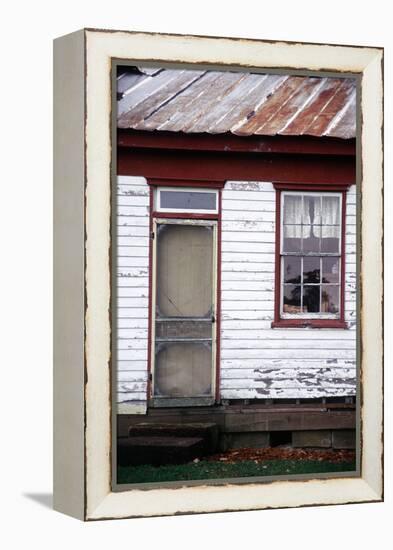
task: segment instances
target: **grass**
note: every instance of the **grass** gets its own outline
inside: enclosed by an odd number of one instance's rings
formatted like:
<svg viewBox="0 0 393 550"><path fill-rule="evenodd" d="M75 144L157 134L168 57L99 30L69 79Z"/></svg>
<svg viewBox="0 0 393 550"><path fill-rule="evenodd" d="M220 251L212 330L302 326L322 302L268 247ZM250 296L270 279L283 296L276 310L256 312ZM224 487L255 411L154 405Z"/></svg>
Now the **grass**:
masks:
<svg viewBox="0 0 393 550"><path fill-rule="evenodd" d="M177 465L166 465L157 467L149 465L118 467L118 483L145 483L190 480L215 479L245 477L303 474L310 474L330 472L344 472L355 471L355 462L347 462L335 463L324 461L300 460L267 460L258 462L250 461L244 461L233 463L206 461Z"/></svg>

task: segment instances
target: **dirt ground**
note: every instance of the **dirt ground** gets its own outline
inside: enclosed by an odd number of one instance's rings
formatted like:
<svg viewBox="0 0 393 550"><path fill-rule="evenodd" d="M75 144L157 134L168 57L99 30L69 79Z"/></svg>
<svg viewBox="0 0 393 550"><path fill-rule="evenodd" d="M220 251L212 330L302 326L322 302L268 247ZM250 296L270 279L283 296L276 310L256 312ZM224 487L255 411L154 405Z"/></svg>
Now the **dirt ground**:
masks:
<svg viewBox="0 0 393 550"><path fill-rule="evenodd" d="M212 461L220 461L228 463L234 463L244 461L253 461L258 462L266 460L302 460L325 461L335 463L355 461L355 451L349 450L337 450L329 449L325 450L319 449L297 449L286 447L269 447L260 449L248 448L238 449L216 454L205 458L205 460Z"/></svg>

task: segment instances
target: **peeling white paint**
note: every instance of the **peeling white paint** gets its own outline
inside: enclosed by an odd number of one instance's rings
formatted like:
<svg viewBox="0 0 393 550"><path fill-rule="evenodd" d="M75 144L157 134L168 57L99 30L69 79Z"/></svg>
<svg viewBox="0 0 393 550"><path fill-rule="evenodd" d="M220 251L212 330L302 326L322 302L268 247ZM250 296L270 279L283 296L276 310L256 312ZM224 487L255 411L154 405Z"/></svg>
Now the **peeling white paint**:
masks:
<svg viewBox="0 0 393 550"><path fill-rule="evenodd" d="M275 190L270 182L227 182L223 192L222 235L222 279L221 396L226 399L237 398L300 398L328 396L354 395L356 386L356 366L355 362L356 336L356 239L355 232L356 194L354 185L348 192L346 261L346 287L345 292L346 318L352 330L322 329L271 329L274 313L275 229ZM148 321L148 265L149 228L147 184L142 178L118 177L118 221L128 225L118 225L118 264L117 295L118 335L117 348L118 370L118 402L130 406L129 412L135 410L134 403L146 406Z"/></svg>

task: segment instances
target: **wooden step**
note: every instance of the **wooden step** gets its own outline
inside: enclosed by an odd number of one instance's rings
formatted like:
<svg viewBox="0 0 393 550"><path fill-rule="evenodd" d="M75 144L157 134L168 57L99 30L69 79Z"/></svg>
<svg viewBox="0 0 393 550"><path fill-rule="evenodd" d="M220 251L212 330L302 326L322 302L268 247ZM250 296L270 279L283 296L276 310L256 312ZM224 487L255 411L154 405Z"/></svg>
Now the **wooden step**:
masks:
<svg viewBox="0 0 393 550"><path fill-rule="evenodd" d="M117 452L119 465L124 466L146 464L158 465L169 464L179 464L187 462L204 455L206 452L206 445L203 437L186 437L174 435L135 435L118 439Z"/></svg>

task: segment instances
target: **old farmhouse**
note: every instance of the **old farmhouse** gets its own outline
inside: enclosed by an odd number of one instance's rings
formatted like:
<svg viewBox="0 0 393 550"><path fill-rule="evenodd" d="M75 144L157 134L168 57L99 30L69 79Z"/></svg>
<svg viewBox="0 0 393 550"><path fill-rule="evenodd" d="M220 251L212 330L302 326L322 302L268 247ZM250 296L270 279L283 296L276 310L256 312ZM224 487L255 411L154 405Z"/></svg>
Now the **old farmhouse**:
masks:
<svg viewBox="0 0 393 550"><path fill-rule="evenodd" d="M292 76L251 72L129 67L119 67L117 81L117 191L114 195L114 295L116 303L113 344L116 372L119 436L129 433L130 426L161 420L169 423L214 422L219 426L227 445L262 444L287 441L300 445L350 447L354 445L356 379L356 80L346 77Z"/></svg>

